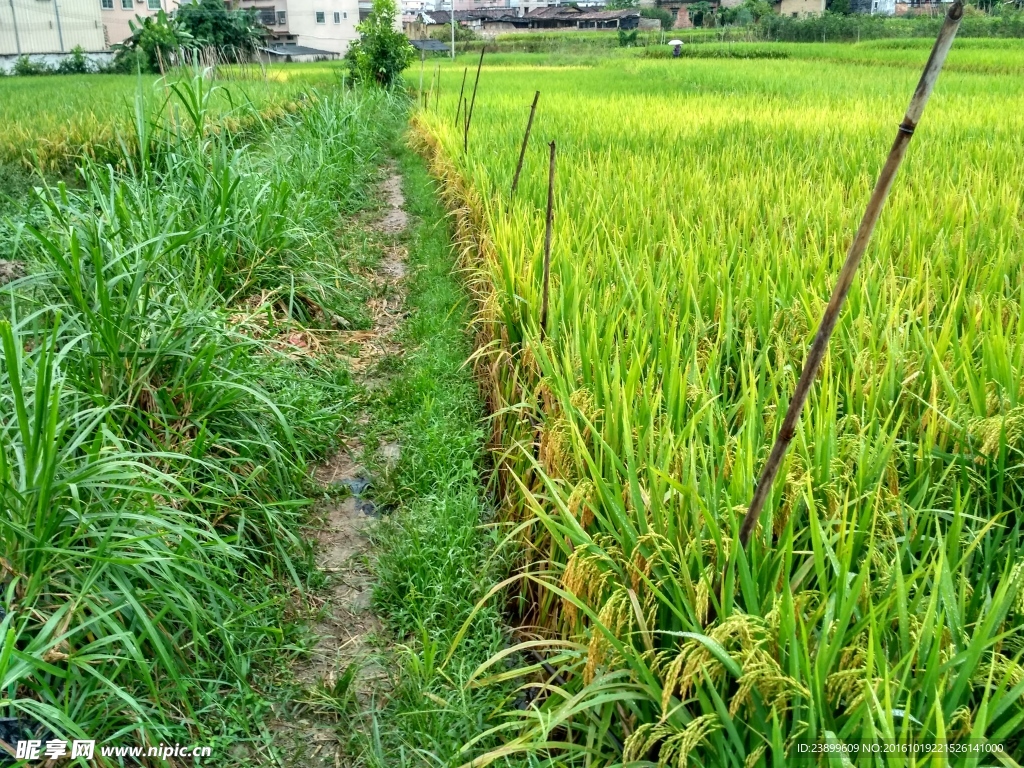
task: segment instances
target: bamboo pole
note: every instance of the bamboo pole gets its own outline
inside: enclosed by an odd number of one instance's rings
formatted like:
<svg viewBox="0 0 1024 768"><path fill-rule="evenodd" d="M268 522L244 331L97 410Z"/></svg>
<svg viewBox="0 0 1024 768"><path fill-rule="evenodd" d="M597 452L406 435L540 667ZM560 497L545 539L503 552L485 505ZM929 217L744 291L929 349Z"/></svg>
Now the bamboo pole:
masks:
<svg viewBox="0 0 1024 768"><path fill-rule="evenodd" d="M837 322L838 318L897 172L951 47L963 15L963 0L958 0L949 9L930 56L909 105L885 164L879 176L860 225L854 238L806 360L783 422L757 484L751 503L739 531L740 546L745 547L759 518L783 459L795 434L796 426Z"/></svg>
<svg viewBox="0 0 1024 768"><path fill-rule="evenodd" d="M520 153L511 188L510 197L514 197L518 184L523 164L537 104L539 99L540 91L536 91L532 104L529 117L522 144Z"/></svg>
<svg viewBox="0 0 1024 768"><path fill-rule="evenodd" d="M421 67L419 85L419 98L420 106L424 107L424 100L423 81L424 77L425 55L425 50L421 49Z"/></svg>
<svg viewBox="0 0 1024 768"><path fill-rule="evenodd" d="M455 118L455 124L457 127L459 123L459 119L463 103L464 88L468 71L468 67L464 69L464 74L457 104L457 112Z"/></svg>
<svg viewBox="0 0 1024 768"><path fill-rule="evenodd" d="M548 192L544 249L543 272L542 304L540 322L540 333L542 341L546 337L549 306L550 260L553 220L553 203L556 166L556 145L554 141L549 144L550 150Z"/></svg>
<svg viewBox="0 0 1024 768"><path fill-rule="evenodd" d="M482 46L473 90L467 114L464 135L464 152L468 151L468 137L471 124L471 119L475 106L475 102L484 53L484 47Z"/></svg>

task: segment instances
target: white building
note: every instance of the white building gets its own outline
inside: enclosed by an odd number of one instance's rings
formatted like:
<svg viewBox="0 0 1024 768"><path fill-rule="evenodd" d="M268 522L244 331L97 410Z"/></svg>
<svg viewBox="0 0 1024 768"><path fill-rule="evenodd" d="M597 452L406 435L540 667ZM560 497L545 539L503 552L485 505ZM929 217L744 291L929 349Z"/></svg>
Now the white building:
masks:
<svg viewBox="0 0 1024 768"><path fill-rule="evenodd" d="M101 11L100 0L0 0L0 56L16 56L20 55L66 53L78 46L88 52L102 52L106 47Z"/></svg>
<svg viewBox="0 0 1024 768"><path fill-rule="evenodd" d="M271 31L267 43L267 48L298 60L344 54L350 42L359 38L355 27L359 22L360 0L242 0L237 7L258 9L261 22Z"/></svg>

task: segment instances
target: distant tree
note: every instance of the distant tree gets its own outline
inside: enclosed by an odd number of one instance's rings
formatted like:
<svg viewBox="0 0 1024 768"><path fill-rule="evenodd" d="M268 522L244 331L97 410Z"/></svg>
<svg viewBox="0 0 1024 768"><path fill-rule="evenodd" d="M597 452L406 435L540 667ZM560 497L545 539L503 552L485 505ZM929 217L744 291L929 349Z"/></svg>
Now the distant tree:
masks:
<svg viewBox="0 0 1024 768"><path fill-rule="evenodd" d="M770 15L775 12L767 0L743 0L743 2L730 8L719 8L715 18L720 26L733 25L744 27L754 23L763 16Z"/></svg>
<svg viewBox="0 0 1024 768"><path fill-rule="evenodd" d="M637 0L611 0L604 6L608 10L619 10L637 7Z"/></svg>
<svg viewBox="0 0 1024 768"><path fill-rule="evenodd" d="M260 24L257 9L228 9L222 0L195 0L180 6L174 17L194 40L197 47L212 47L217 49L221 56L229 60L246 60L262 42L266 35L266 29Z"/></svg>
<svg viewBox="0 0 1024 768"><path fill-rule="evenodd" d="M833 13L841 15L850 15L852 11L850 0L829 0L826 6L826 10Z"/></svg>
<svg viewBox="0 0 1024 768"><path fill-rule="evenodd" d="M471 29L456 22L456 42L467 42L476 40L480 37ZM447 24L431 30L429 33L429 38L443 42L450 42L451 38L451 25Z"/></svg>
<svg viewBox="0 0 1024 768"><path fill-rule="evenodd" d="M354 80L390 89L398 82L403 72L411 63L414 57L414 50L405 35L394 28L398 10L395 0L373 0L373 7L367 19L356 27L361 37L351 44L345 57Z"/></svg>
<svg viewBox="0 0 1024 768"><path fill-rule="evenodd" d="M764 16L772 14L773 10L771 4L765 0L745 0L742 4L728 8L720 8L716 15L720 24L727 25L734 24L744 26L757 21Z"/></svg>
<svg viewBox="0 0 1024 768"><path fill-rule="evenodd" d="M660 20L662 30L667 30L671 29L674 21L674 16L666 9L659 7L653 8L641 8L640 13L643 18L651 18Z"/></svg>
<svg viewBox="0 0 1024 768"><path fill-rule="evenodd" d="M157 14L143 18L137 16L135 21L129 21L131 36L122 43L112 47L117 51L115 59L115 70L129 72L137 69L144 72L158 72L171 61L172 55L180 49L190 47L193 41L192 36L177 20L161 9Z"/></svg>
<svg viewBox="0 0 1024 768"><path fill-rule="evenodd" d="M742 7L748 9L751 13L753 21L757 22L763 17L772 15L774 11L772 4L766 0L745 0Z"/></svg>

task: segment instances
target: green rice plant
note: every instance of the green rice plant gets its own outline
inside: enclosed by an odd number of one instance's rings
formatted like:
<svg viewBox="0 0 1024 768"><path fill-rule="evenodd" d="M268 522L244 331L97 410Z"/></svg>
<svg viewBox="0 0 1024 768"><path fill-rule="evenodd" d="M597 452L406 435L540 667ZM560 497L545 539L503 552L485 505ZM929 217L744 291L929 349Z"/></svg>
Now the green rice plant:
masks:
<svg viewBox="0 0 1024 768"><path fill-rule="evenodd" d="M190 80L193 73L187 70L171 72L166 79L148 75L63 75L45 78L9 77L0 80L0 162L23 163L44 172L72 171L79 157L84 156L106 162L118 158L118 137L129 130L126 109L140 84L157 99L180 79ZM251 127L251 121L234 114L237 104L251 101L264 119L277 119L301 107L304 93L311 88L332 86L338 79L336 66L316 65L292 65L286 68L268 70L265 80L255 82L238 80L230 66L221 71L221 88L216 90L214 109L222 125L229 131L238 131Z"/></svg>
<svg viewBox="0 0 1024 768"><path fill-rule="evenodd" d="M747 551L737 545L738 528L849 241L916 74L909 66L869 68L838 55L828 60L663 62L621 57L593 66L531 67L520 57L495 57L483 69L467 154L453 120L460 69L443 68L440 104L416 115L417 130L453 211L479 310L475 364L492 413L496 487L520 551L518 612L534 651L546 648L551 670L530 662L514 672L481 668L478 682L519 674L534 704L495 729L508 741L473 766L521 751L545 765L783 766L799 759L799 745L891 741L990 743L1019 761L1024 707L1021 505L1024 501L1024 344L1020 310L1024 281L1020 141L1024 100L1019 78L981 70L944 75L875 235L771 500ZM549 334L539 335L548 141L558 142ZM508 196L533 91L543 92L518 192ZM920 764L925 761L858 754L857 765ZM952 58L968 68L990 55L967 46ZM953 765L987 764L983 756L958 755Z"/></svg>

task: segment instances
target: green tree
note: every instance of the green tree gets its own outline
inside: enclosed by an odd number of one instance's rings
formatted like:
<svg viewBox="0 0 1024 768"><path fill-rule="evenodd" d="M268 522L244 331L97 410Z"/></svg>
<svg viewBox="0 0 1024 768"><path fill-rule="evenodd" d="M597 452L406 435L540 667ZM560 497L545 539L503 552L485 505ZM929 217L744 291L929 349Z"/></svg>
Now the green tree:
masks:
<svg viewBox="0 0 1024 768"><path fill-rule="evenodd" d="M773 13L772 6L765 0L744 0L743 4L729 8L720 8L717 14L719 23L725 25L738 25L745 26ZM849 0L845 0L848 4Z"/></svg>
<svg viewBox="0 0 1024 768"><path fill-rule="evenodd" d="M659 7L654 8L644 8L640 11L642 18L651 18L659 20L663 30L670 30L674 21L674 16L666 9Z"/></svg>
<svg viewBox="0 0 1024 768"><path fill-rule="evenodd" d="M429 38L442 42L449 43L451 38L451 25L447 24L429 31ZM478 40L479 37L472 29L456 23L456 42L466 42Z"/></svg>
<svg viewBox="0 0 1024 768"><path fill-rule="evenodd" d="M136 17L135 21L129 21L131 36L123 43L113 46L116 52L115 68L125 72L136 68L142 71L161 71L171 60L171 54L183 48L190 48L194 40L186 29L164 11L160 10L157 14L144 18Z"/></svg>
<svg viewBox="0 0 1024 768"><path fill-rule="evenodd" d="M357 26L361 38L351 44L345 57L354 80L366 83L372 83L385 88L390 88L396 84L404 71L413 62L414 50L405 35L394 29L398 11L395 0L374 0L372 10L366 20Z"/></svg>
<svg viewBox="0 0 1024 768"><path fill-rule="evenodd" d="M833 13L844 15L850 15L852 11L850 0L829 0L827 6L827 10Z"/></svg>
<svg viewBox="0 0 1024 768"><path fill-rule="evenodd" d="M175 15L176 19L192 37L198 47L215 47L224 58L237 61L247 59L266 36L266 30L259 22L256 9L228 9L222 0L194 0L180 6Z"/></svg>

